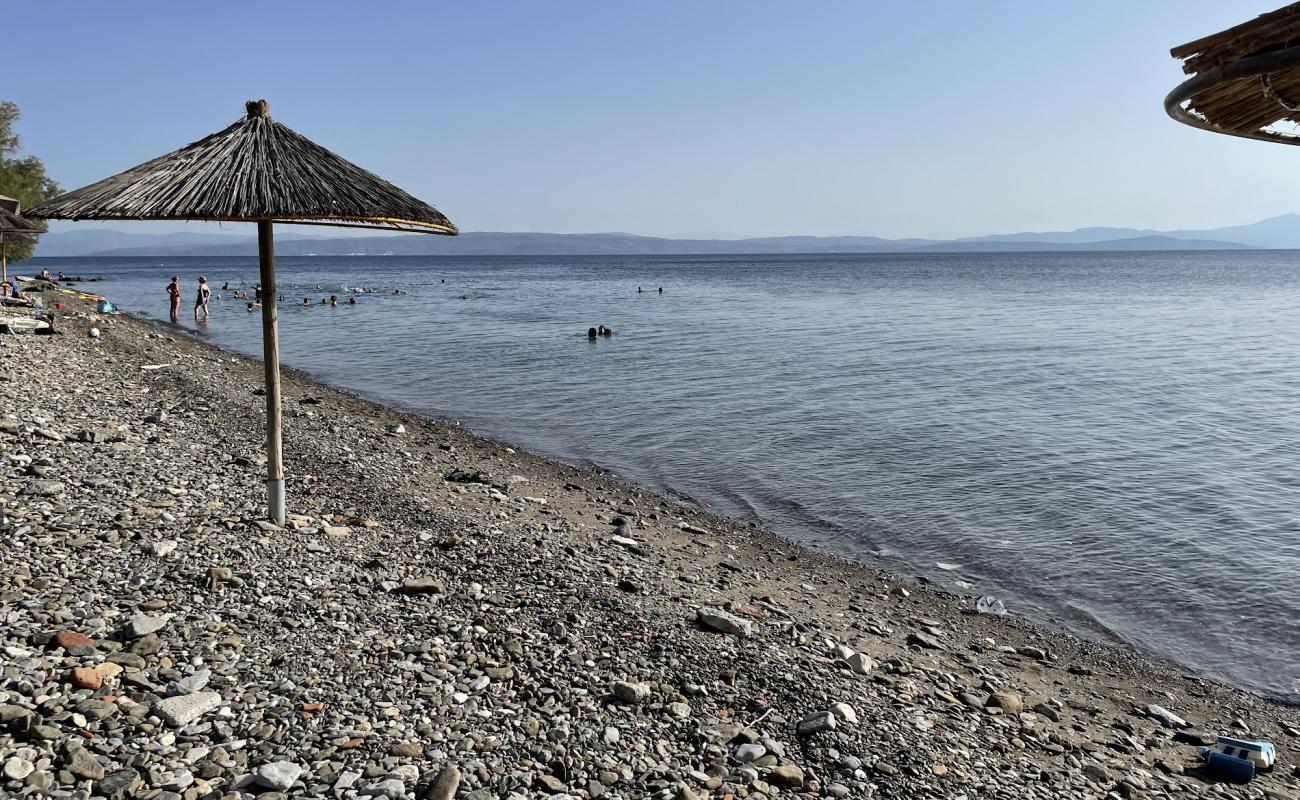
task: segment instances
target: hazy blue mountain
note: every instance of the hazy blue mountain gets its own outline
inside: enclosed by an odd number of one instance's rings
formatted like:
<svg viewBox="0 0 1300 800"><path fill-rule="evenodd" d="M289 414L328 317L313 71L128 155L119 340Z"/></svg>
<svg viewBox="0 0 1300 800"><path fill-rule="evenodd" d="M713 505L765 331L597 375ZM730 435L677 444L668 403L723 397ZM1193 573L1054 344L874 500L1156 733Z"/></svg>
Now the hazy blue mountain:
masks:
<svg viewBox="0 0 1300 800"><path fill-rule="evenodd" d="M1023 252L1046 251L1050 252L1073 251L1081 252L1094 251L1155 250L1159 251L1178 250L1232 250L1253 249L1236 242L1198 239L1181 239L1165 235L1149 235L1101 241L1067 242L1025 241L957 241L936 243L919 249L934 252Z"/></svg>
<svg viewBox="0 0 1300 800"><path fill-rule="evenodd" d="M276 250L281 255L540 255L751 254L1040 251L1075 250L1239 249L1248 247L1300 248L1300 214L1287 214L1248 225L1202 230L1155 231L1126 228L1091 227L1070 231L1004 234L939 241L928 239L887 239L870 236L793 236L734 239L706 238L661 238L622 233L564 234L528 232L469 232L457 237L419 235L341 236L299 232L277 228ZM147 234L95 228L46 234L39 243L36 256L255 256L257 242L252 234L184 233Z"/></svg>
<svg viewBox="0 0 1300 800"><path fill-rule="evenodd" d="M195 233L187 232L162 234L132 233L103 229L88 228L88 229L45 234L40 239L35 256L80 256L108 250L137 247L150 248L198 247L231 241L232 234Z"/></svg>
<svg viewBox="0 0 1300 800"><path fill-rule="evenodd" d="M1262 248L1281 249L1293 249L1300 248L1300 214L1290 213L1266 219L1252 224L1205 230L1190 230L1168 231L1166 235L1182 238L1205 238L1224 239Z"/></svg>
<svg viewBox="0 0 1300 800"><path fill-rule="evenodd" d="M1157 235L1161 235L1160 231L1125 228L1100 227L1089 227L1068 231L1028 232L968 237L954 240L960 242L1020 242L1024 241L1054 243L1069 243L1076 244L1109 241Z"/></svg>
<svg viewBox="0 0 1300 800"><path fill-rule="evenodd" d="M1031 241L1053 243L1091 243L1156 236L1163 236L1184 240L1204 240L1233 242L1260 248L1287 249L1300 248L1300 214L1293 213L1266 219L1251 224L1207 229L1188 229L1165 231L1142 229L1103 227L1082 228L1070 231L1029 232L961 238L955 241L968 242L1014 242Z"/></svg>
<svg viewBox="0 0 1300 800"><path fill-rule="evenodd" d="M152 255L164 249L186 249L256 240L245 235L229 233L182 232L166 233L144 233L126 232L101 228L88 228L44 234L39 241L36 255L46 257L71 257L98 254L108 251L122 249L140 249L144 255ZM287 233L286 238L304 238L303 234Z"/></svg>
<svg viewBox="0 0 1300 800"><path fill-rule="evenodd" d="M514 233L506 232L468 232L456 237L421 235L283 240L277 236L276 253L283 255L585 255L816 253L853 252L895 252L930 243L925 240L912 240L917 244L887 240L876 237L772 237L734 241L720 240L681 240L616 233L587 234ZM256 240L242 237L213 244L174 246L135 245L104 250L92 254L103 256L243 256L256 254Z"/></svg>

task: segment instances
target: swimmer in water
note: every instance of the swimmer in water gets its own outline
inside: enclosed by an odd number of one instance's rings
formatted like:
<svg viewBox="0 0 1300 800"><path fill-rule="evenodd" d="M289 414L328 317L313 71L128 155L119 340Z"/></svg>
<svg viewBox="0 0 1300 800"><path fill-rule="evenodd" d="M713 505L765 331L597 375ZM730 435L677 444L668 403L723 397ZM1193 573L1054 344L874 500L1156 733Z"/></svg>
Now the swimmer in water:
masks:
<svg viewBox="0 0 1300 800"><path fill-rule="evenodd" d="M587 334L587 338L592 341L596 340L598 334L597 329L593 327L588 329Z"/></svg>
<svg viewBox="0 0 1300 800"><path fill-rule="evenodd" d="M662 295L663 293L663 289L664 288L660 287L658 289L658 294Z"/></svg>
<svg viewBox="0 0 1300 800"><path fill-rule="evenodd" d="M352 305L356 305L357 303L355 296L348 299L348 304Z"/></svg>
<svg viewBox="0 0 1300 800"><path fill-rule="evenodd" d="M305 307L310 306L310 302L309 298L304 297L303 300L303 306Z"/></svg>
<svg viewBox="0 0 1300 800"><path fill-rule="evenodd" d="M336 307L338 304L338 300L336 295L331 295L329 299L331 307Z"/></svg>

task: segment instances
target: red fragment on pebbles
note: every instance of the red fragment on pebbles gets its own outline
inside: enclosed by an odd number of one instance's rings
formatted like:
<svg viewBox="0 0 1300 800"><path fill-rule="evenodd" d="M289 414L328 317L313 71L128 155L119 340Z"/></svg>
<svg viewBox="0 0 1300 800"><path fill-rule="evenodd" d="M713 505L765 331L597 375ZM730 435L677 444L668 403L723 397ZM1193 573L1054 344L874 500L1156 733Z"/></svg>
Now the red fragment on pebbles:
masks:
<svg viewBox="0 0 1300 800"><path fill-rule="evenodd" d="M75 686L82 689L88 689L93 690L101 687L103 679L101 674L92 668L80 667L72 668L69 678L70 682Z"/></svg>
<svg viewBox="0 0 1300 800"><path fill-rule="evenodd" d="M61 631L55 635L54 640L55 645L69 651L74 647L79 646L95 647L95 641L83 634L72 631Z"/></svg>

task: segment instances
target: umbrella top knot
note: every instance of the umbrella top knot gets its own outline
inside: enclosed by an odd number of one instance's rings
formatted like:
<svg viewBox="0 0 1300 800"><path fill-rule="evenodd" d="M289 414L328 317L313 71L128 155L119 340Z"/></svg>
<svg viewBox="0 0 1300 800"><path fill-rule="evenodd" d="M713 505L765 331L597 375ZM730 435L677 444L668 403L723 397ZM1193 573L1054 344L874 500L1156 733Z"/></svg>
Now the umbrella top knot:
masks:
<svg viewBox="0 0 1300 800"><path fill-rule="evenodd" d="M264 99L247 101L245 104L248 118L252 118L265 117L269 116L269 103Z"/></svg>

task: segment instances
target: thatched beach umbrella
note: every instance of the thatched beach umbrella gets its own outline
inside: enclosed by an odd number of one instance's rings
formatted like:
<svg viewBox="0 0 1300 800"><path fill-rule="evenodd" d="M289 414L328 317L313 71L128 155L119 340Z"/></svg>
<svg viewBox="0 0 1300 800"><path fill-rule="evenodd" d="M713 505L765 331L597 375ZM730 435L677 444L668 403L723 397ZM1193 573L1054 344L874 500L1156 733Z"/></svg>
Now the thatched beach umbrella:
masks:
<svg viewBox="0 0 1300 800"><path fill-rule="evenodd" d="M258 231L266 392L268 495L269 517L282 525L285 517L284 484L281 449L281 404L272 223L312 224L455 235L458 230L441 212L269 118L266 100L247 102L245 117L224 130L114 176L63 195L29 210L29 215L39 219L235 221L256 222Z"/></svg>
<svg viewBox="0 0 1300 800"><path fill-rule="evenodd" d="M7 282L7 257L6 246L11 243L20 244L30 243L35 235L43 232L43 227L22 217L19 213L21 207L18 200L0 194L0 283Z"/></svg>
<svg viewBox="0 0 1300 800"><path fill-rule="evenodd" d="M1300 2L1290 4L1233 27L1172 48L1171 56L1183 61L1183 70L1191 76L1169 93L1164 102L1166 112L1178 122L1216 133L1294 145L1300 144L1300 136L1295 131L1275 126L1300 123Z"/></svg>

